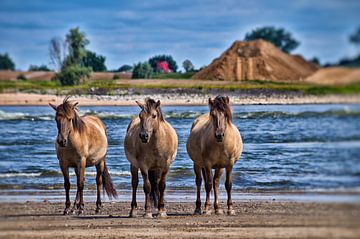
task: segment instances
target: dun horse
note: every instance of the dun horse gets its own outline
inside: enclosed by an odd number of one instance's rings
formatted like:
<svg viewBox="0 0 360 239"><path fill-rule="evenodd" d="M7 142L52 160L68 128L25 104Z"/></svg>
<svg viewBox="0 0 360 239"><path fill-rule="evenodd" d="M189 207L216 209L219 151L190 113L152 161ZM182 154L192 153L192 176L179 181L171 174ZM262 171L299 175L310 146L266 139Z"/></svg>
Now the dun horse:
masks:
<svg viewBox="0 0 360 239"><path fill-rule="evenodd" d="M145 204L145 213L144 217L148 218L152 218L151 204L150 199L154 200L154 205L158 207L158 217L167 217L164 202L164 192L166 185L166 178L170 165L175 158L178 145L178 139L175 131L169 123L165 121L160 108L160 101L155 102L152 98L146 98L145 104L135 101L141 109L138 117L134 118L128 126L124 144L127 158L131 165L132 183L132 190L133 190L131 206L130 217L137 217L137 211L136 193L138 184L138 170L140 169L144 182Z"/></svg>
<svg viewBox="0 0 360 239"><path fill-rule="evenodd" d="M64 179L64 186L66 194L66 199L64 215L77 210L78 215L82 213L84 209L83 195L85 167L96 166L97 174L96 176L97 190L96 213L99 213L101 209L101 202L100 193L102 184L109 198L118 196L112 182L105 161L108 145L107 140L106 129L101 120L94 116L79 116L76 107L78 103L73 104L68 101L69 97L66 97L61 105L57 106L50 103L50 105L56 112L56 120L58 132L55 144L56 151L60 166ZM70 188L69 171L69 167L74 168L77 178L77 193L73 208L70 211L70 199L69 194Z"/></svg>
<svg viewBox="0 0 360 239"><path fill-rule="evenodd" d="M232 114L228 97L217 96L214 100L209 98L210 113L204 114L198 117L193 123L187 143L187 151L194 163L194 170L196 177L197 194L195 214L201 214L201 208L200 189L202 180L201 173L203 173L205 182L206 198L204 212L211 215L210 204L210 192L214 187L214 208L216 214L223 214L218 205L219 183L220 179L225 167L226 171L226 179L225 184L228 198L227 203L229 215L234 215L235 211L233 210L231 196L232 181L231 174L234 164L240 157L243 147L241 136L236 126L232 124ZM212 169L215 169L215 175L212 177Z"/></svg>

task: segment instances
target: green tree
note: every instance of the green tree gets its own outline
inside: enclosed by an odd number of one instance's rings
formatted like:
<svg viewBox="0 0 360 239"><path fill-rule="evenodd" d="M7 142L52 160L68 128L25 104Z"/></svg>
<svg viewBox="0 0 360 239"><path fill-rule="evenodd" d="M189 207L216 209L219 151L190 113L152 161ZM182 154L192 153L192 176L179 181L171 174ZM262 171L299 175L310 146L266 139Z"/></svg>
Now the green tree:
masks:
<svg viewBox="0 0 360 239"><path fill-rule="evenodd" d="M79 85L81 81L86 79L90 77L90 72L91 72L88 68L79 66L80 65L72 65L64 68L61 72L56 74L53 80L58 81L61 85L66 86L70 86Z"/></svg>
<svg viewBox="0 0 360 239"><path fill-rule="evenodd" d="M85 47L89 44L89 40L86 38L86 34L85 33L80 31L79 27L75 27L77 28L72 28L66 36L66 40L68 47L68 55L66 59L65 60L65 66L67 65L71 65L75 64L79 65L82 63L82 59L87 56L86 55L86 51Z"/></svg>
<svg viewBox="0 0 360 239"><path fill-rule="evenodd" d="M15 70L15 65L14 63L7 53L3 54L0 54L0 70Z"/></svg>
<svg viewBox="0 0 360 239"><path fill-rule="evenodd" d="M116 71L121 72L126 72L131 70L134 68L132 66L128 65L124 64L126 65L123 65Z"/></svg>
<svg viewBox="0 0 360 239"><path fill-rule="evenodd" d="M45 65L43 64L39 66L35 65L30 65L28 70L31 71L50 71L50 69Z"/></svg>
<svg viewBox="0 0 360 239"><path fill-rule="evenodd" d="M253 30L245 35L245 41L249 41L253 40L262 39L270 42L283 51L287 53L289 53L295 49L300 45L300 42L293 38L291 34L283 29L284 28L275 28L270 26L268 27L263 27Z"/></svg>
<svg viewBox="0 0 360 239"><path fill-rule="evenodd" d="M355 45L359 45L360 47L360 26L358 26L357 30L352 34L349 36L349 41Z"/></svg>
<svg viewBox="0 0 360 239"><path fill-rule="evenodd" d="M156 72L157 64L158 61L166 61L168 63L169 69L173 71L174 72L176 72L178 67L176 62L171 55L157 55L155 56L150 58L148 61L152 68L154 72Z"/></svg>
<svg viewBox="0 0 360 239"><path fill-rule="evenodd" d="M152 69L151 65L147 62L142 62L144 63L139 62L139 63L134 65L133 69L132 78L135 79L144 79L151 78L153 70Z"/></svg>
<svg viewBox="0 0 360 239"><path fill-rule="evenodd" d="M105 63L106 58L105 57L101 55L97 55L95 52L87 51L86 50L86 55L83 59L82 61L82 65L91 69L96 72L103 72L107 70Z"/></svg>
<svg viewBox="0 0 360 239"><path fill-rule="evenodd" d="M186 72L190 72L194 71L194 66L191 61L187 59L188 60L186 60L182 63L183 67L184 68Z"/></svg>

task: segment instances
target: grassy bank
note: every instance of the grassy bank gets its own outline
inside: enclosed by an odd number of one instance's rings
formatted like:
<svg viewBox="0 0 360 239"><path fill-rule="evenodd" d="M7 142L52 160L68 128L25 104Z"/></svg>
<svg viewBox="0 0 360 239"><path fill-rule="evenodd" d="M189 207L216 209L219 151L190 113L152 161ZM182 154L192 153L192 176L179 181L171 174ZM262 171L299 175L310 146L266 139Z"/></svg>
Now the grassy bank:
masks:
<svg viewBox="0 0 360 239"><path fill-rule="evenodd" d="M356 94L360 94L360 83L350 85L328 86L323 86L306 84L284 83L265 81L259 81L255 80L249 81L232 82L216 81L206 81L186 79L157 79L145 80L99 80L91 81L75 86L60 86L57 82L51 81L22 80L12 81L0 81L0 93L11 92L41 93L43 94L49 93L56 94L87 94L91 93L100 94L113 94L114 90L129 89L195 89L205 92L211 89L217 89L227 91L250 90L269 90L281 93L292 92L298 92L307 95L316 95L339 94L343 95Z"/></svg>

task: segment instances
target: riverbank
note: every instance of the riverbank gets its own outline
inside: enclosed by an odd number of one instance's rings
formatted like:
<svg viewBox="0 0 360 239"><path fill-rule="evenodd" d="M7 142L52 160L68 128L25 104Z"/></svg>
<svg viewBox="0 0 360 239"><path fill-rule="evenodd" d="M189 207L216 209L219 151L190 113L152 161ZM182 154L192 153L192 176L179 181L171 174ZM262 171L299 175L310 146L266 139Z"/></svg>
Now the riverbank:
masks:
<svg viewBox="0 0 360 239"><path fill-rule="evenodd" d="M134 105L135 100L141 101L148 97L161 100L163 105L206 105L209 97L214 97L222 92L215 92L200 94L196 93L172 92L165 93L165 92L145 92L141 94L107 95L75 95L71 99L79 101L80 105L87 106L123 106ZM264 91L256 92L244 92L237 94L230 92L226 93L230 98L231 103L239 105L262 104L321 104L344 103L360 103L360 95L323 95L319 96L311 95L304 95L293 92L276 93ZM48 105L49 102L56 104L60 104L65 96L61 95L47 94L17 93L2 93L0 96L0 105L26 105L33 106Z"/></svg>
<svg viewBox="0 0 360 239"><path fill-rule="evenodd" d="M72 215L62 217L63 203L54 203L46 201L40 203L31 202L25 203L0 203L0 237L5 238L117 238L209 238L313 238L360 238L360 209L358 204L330 203L273 202L265 201L255 202L251 201L241 202L234 202L234 206L237 213L236 216L226 216L209 215L193 216L194 207L193 203L167 203L168 219L158 219L128 218L130 202L112 203L104 203L101 215L94 215L95 203L85 203L85 215L78 216ZM221 207L225 209L225 202L221 201ZM142 203L139 211L143 212Z"/></svg>

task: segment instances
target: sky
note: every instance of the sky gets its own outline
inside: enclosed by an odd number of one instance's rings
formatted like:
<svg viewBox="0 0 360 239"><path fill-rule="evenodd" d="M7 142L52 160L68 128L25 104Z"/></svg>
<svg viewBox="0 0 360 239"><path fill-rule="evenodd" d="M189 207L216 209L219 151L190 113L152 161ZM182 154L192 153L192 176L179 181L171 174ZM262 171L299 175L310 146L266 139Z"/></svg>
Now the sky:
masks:
<svg viewBox="0 0 360 239"><path fill-rule="evenodd" d="M360 0L292 0L245 0L183 0L179 1L171 0L133 0L129 1L115 0L104 0L100 1L88 0L55 1L41 0L0 0L0 53L8 53L15 63L17 69L27 70L30 64L48 64L51 68L48 50L50 38L59 36L64 38L69 29L75 27L80 27L90 41L88 49L105 56L108 69L116 69L125 64L132 65L140 61L146 61L152 56L158 54L168 54L172 55L180 67L185 59L190 59L194 64L198 68L209 64L232 44L236 40L243 40L246 33L258 27L267 26L281 27L292 33L293 37L300 41L300 45L293 53L302 55L307 59L318 57L322 63L337 61L341 58L354 56L359 50L349 43L348 38L360 24Z"/></svg>

